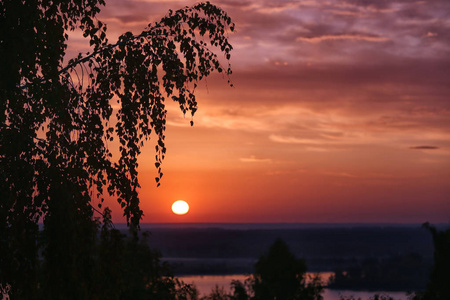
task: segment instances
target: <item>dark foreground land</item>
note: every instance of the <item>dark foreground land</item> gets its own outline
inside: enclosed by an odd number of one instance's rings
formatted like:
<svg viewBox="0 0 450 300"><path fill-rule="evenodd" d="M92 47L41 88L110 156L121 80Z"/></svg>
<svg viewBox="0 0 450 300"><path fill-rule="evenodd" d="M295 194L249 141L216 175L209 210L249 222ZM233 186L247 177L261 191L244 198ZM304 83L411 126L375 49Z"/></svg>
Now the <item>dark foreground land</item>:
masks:
<svg viewBox="0 0 450 300"><path fill-rule="evenodd" d="M160 249L164 259L170 262L174 267L175 274L196 274L200 275L211 274L243 274L252 272L254 263L268 248L275 239L280 238L286 242L292 252L299 258L305 258L309 272L330 272L338 270L346 270L362 264L366 260L378 261L412 255L423 261L427 265L432 266L433 245L430 233L421 228L420 224L414 225L337 225L296 228L281 228L284 226L273 226L278 228L272 229L266 224L259 230L257 225L228 228L212 224L207 227L190 225L189 227L177 226L167 228L149 225L143 225L143 230L149 230L151 234L149 239L150 247Z"/></svg>

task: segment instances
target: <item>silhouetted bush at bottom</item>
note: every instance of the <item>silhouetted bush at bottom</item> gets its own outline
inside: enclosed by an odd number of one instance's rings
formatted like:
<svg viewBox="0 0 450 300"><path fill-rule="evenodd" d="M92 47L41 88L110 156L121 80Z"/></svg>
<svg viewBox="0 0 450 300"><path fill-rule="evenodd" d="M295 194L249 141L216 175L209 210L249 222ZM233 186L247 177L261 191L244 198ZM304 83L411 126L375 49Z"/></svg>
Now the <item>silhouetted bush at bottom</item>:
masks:
<svg viewBox="0 0 450 300"><path fill-rule="evenodd" d="M427 222L422 226L430 232L433 238L434 250L434 264L430 274L430 277L425 291L416 295L412 300L446 300L450 299L450 229L440 231L438 230Z"/></svg>
<svg viewBox="0 0 450 300"><path fill-rule="evenodd" d="M264 255L256 262L253 275L249 276L244 283L237 281L232 281L231 286L232 293L228 294L222 289L217 287L213 289L210 295L202 298L202 300L270 300L274 299L281 300L319 300L323 299L321 295L323 291L323 287L318 277L311 278L307 283L306 273L307 268L304 260L295 258L284 241L277 239L270 247L268 253Z"/></svg>
<svg viewBox="0 0 450 300"><path fill-rule="evenodd" d="M58 229L62 238L53 244L43 242L44 248L38 267L38 282L28 282L24 279L17 278L15 283L0 284L0 296L7 294L13 299L39 300L44 299L66 299L137 300L143 299L192 300L198 299L198 292L194 286L185 284L172 275L168 264L160 261L161 255L159 251L151 249L148 245L146 233L139 235L137 230L131 231L129 236L112 227L110 210L105 208L103 223L87 218L79 219L76 224L79 235L76 243L68 243L63 237L75 239L67 234L71 231L60 224L50 228ZM33 284L34 292L31 296L24 293L24 288ZM42 236L49 233L44 230Z"/></svg>

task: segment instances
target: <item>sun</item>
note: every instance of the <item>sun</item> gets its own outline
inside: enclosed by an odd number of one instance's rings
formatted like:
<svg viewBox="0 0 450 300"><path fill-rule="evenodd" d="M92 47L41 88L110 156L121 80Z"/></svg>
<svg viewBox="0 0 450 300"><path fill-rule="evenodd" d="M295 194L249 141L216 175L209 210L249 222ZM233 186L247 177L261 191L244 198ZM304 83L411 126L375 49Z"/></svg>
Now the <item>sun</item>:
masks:
<svg viewBox="0 0 450 300"><path fill-rule="evenodd" d="M175 201L172 205L172 209L173 213L177 214L178 215L183 215L185 214L189 211L189 207L188 203L182 200L177 200L179 201Z"/></svg>

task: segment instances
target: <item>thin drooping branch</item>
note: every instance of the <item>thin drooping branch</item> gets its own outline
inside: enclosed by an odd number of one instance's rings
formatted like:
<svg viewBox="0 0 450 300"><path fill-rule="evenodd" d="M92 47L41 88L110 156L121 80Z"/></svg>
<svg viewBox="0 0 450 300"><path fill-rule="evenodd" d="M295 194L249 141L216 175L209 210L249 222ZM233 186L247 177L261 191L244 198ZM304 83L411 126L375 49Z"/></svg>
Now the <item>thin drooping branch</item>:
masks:
<svg viewBox="0 0 450 300"><path fill-rule="evenodd" d="M107 51L111 51L116 48L120 46L126 45L134 41L138 41L142 38L157 38L157 35L154 35L154 32L162 29L167 26L167 25L162 22L154 24L155 25L137 35L132 35L131 37L124 39L120 39L116 43L112 44L106 44L97 47L99 48L91 53L86 53L84 57L80 52L77 58L71 59L67 65L63 68L59 70L59 76L60 75L75 69L79 65L81 65L90 61L95 63L96 61L92 59L96 56L101 54ZM19 89L24 89L32 84L36 84L43 83L47 80L45 77L37 78L37 80L33 83L29 83L21 85ZM209 51L206 43L199 43L198 45L203 48L204 51ZM230 21L227 21L228 25L230 25L230 30L233 31L234 29L234 24L230 24ZM228 68L227 76L231 75L231 70L232 69ZM184 24L188 24L188 22L179 22L180 25ZM229 59L229 54L227 51L227 59ZM183 11L180 10L176 12Z"/></svg>

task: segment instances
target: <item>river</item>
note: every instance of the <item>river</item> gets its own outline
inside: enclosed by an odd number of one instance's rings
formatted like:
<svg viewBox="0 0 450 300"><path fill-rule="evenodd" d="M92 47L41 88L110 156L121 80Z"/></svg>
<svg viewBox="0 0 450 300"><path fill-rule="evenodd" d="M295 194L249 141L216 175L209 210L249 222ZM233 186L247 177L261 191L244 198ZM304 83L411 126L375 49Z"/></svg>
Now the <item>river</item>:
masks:
<svg viewBox="0 0 450 300"><path fill-rule="evenodd" d="M223 287L228 293L230 290L230 284L232 280L240 280L242 283L248 276L246 275L239 274L235 275L213 275L179 276L182 281L189 284L195 284L201 296L208 295L215 286ZM323 300L340 300L340 296L352 296L356 299L361 298L361 300L366 300L375 294L385 294L390 296L397 300L407 300L408 298L406 292L402 292L368 291L339 290L325 289L323 295ZM327 281L332 273L318 273L324 282Z"/></svg>

